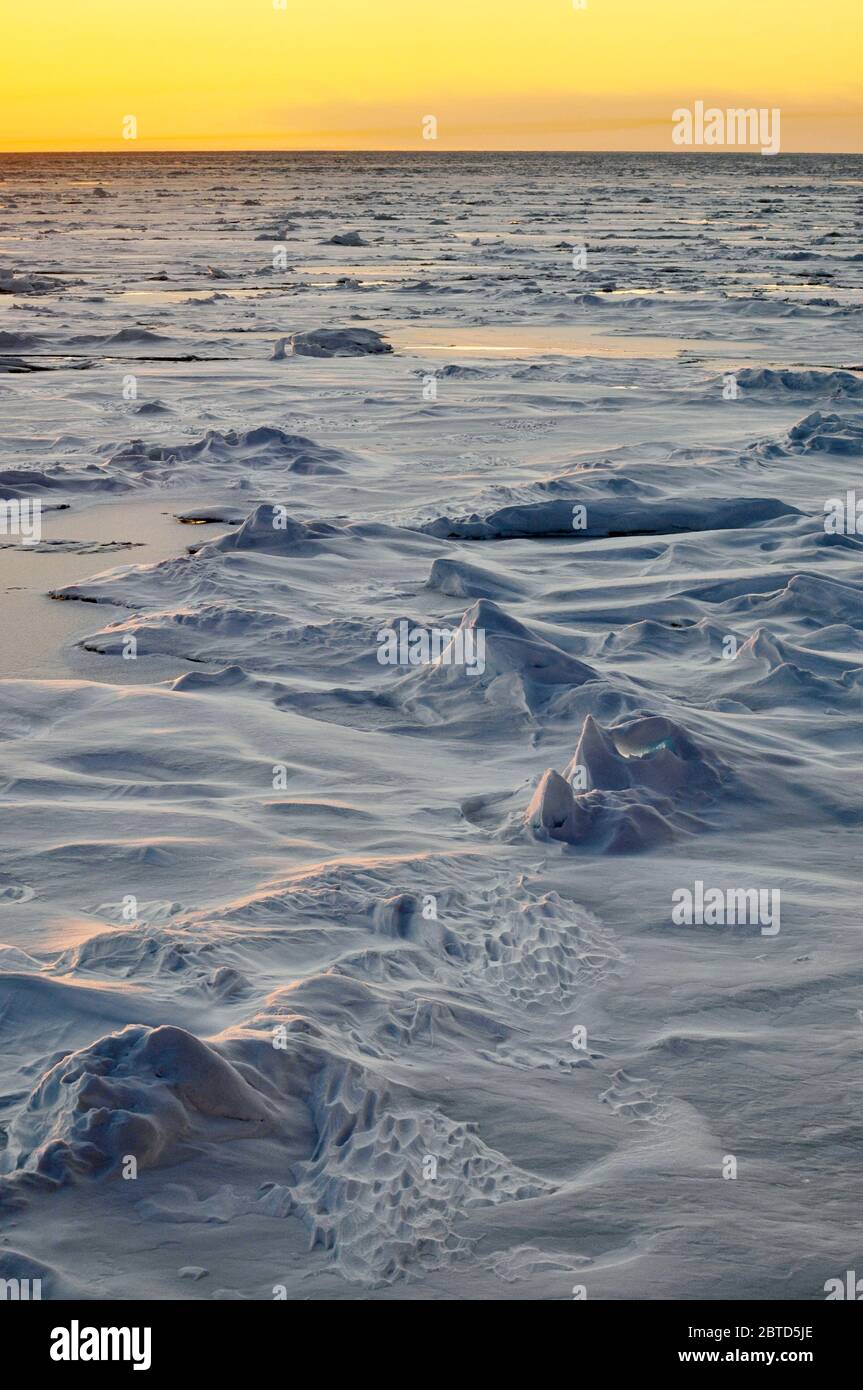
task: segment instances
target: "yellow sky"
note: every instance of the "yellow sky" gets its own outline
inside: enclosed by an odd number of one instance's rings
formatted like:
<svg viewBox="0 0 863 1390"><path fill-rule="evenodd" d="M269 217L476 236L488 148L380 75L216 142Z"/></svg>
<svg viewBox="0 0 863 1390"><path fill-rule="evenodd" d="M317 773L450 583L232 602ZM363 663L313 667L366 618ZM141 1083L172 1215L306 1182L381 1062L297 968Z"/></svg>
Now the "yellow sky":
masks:
<svg viewBox="0 0 863 1390"><path fill-rule="evenodd" d="M284 0L189 0L5 0L0 32L0 150L319 149L670 149L671 111L702 98L707 104L781 108L783 150L863 151L863 0L589 0L582 11L569 0ZM423 140L422 121L429 114L437 118L437 141ZM125 116L137 118L137 140L122 139Z"/></svg>

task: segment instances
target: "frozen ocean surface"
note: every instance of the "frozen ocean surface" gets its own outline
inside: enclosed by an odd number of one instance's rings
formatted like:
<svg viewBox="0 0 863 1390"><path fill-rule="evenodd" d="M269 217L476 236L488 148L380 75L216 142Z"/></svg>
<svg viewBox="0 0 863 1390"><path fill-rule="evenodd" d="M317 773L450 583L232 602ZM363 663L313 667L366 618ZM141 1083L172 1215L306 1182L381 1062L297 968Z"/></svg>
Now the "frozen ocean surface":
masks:
<svg viewBox="0 0 863 1390"><path fill-rule="evenodd" d="M41 540L0 534L0 797L0 1277L41 1277L44 1298L485 1299L816 1299L858 1259L863 975L860 905L863 747L863 159L854 156L249 155L0 156L0 499L42 507ZM845 524L826 525L832 498L843 501Z"/></svg>

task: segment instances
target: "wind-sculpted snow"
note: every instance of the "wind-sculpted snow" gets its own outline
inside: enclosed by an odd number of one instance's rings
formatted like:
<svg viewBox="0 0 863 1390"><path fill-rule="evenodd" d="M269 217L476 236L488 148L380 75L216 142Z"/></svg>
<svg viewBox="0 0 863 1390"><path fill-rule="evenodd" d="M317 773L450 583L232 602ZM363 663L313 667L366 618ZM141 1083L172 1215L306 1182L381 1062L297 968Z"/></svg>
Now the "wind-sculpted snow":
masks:
<svg viewBox="0 0 863 1390"><path fill-rule="evenodd" d="M444 538L482 540L570 536L574 534L585 539L626 535L660 535L681 532L735 529L794 514L795 509L774 498L670 498L659 501L595 500L587 491L579 493L574 487L571 497L540 504L504 507L484 518L438 519L422 528L429 534Z"/></svg>
<svg viewBox="0 0 863 1390"><path fill-rule="evenodd" d="M663 717L640 718L620 724L609 730L604 729L590 716L586 719L572 763L564 773L566 780L573 781L579 769L584 768L586 790L620 790L643 786L670 796L684 796L700 802L709 801L729 778L729 771L716 756L701 748L684 729Z"/></svg>
<svg viewBox="0 0 863 1390"><path fill-rule="evenodd" d="M5 497L50 494L115 493L146 488L188 488L190 484L244 492L254 485L266 494L298 475L332 477L344 474L350 459L341 449L325 447L308 438L265 426L240 432L209 430L200 438L187 443L154 444L136 438L121 446L105 445L99 451L105 459L80 466L57 463L43 470L8 469L0 471L0 492Z"/></svg>
<svg viewBox="0 0 863 1390"><path fill-rule="evenodd" d="M0 159L7 240L0 252L0 489L4 619L0 644L0 1210L6 1235L0 1279L41 1279L43 1299L444 1299L623 1299L822 1298L826 1279L854 1267L860 873L863 769L863 550L860 161L849 156L750 158L510 154L309 154ZM37 502L42 532L25 545L17 531Z"/></svg>
<svg viewBox="0 0 863 1390"><path fill-rule="evenodd" d="M392 345L385 342L381 334L369 329L321 329L293 333L289 338L280 340L274 352L274 357L280 359L289 354L316 358L355 357L371 354L388 353L393 351ZM365 243L334 238L333 243L343 245L356 245Z"/></svg>
<svg viewBox="0 0 863 1390"><path fill-rule="evenodd" d="M509 840L526 833L535 839L557 841L603 853L629 853L649 849L721 824L722 801L750 796L744 781L711 749L701 746L680 726L664 716L641 716L604 727L588 714L572 759L561 773L550 767L539 777L526 809L516 809L501 819L515 796L496 802L476 797L462 807L467 819Z"/></svg>
<svg viewBox="0 0 863 1390"><path fill-rule="evenodd" d="M648 793L612 793L590 792L583 797L576 797L567 781L550 768L543 775L524 815L525 825L535 834L575 845L588 844L609 853L631 852L659 846L674 839L673 807L669 798L653 797Z"/></svg>
<svg viewBox="0 0 863 1390"><path fill-rule="evenodd" d="M67 279L51 275L38 274L18 268L9 269L0 267L0 294L18 295L23 296L46 294L56 294L71 285L80 285L84 281Z"/></svg>
<svg viewBox="0 0 863 1390"><path fill-rule="evenodd" d="M191 474L197 474L201 482L216 481L226 476L229 482L238 477L245 481L258 469L265 469L267 480L271 483L273 473L338 474L344 472L342 452L320 446L308 438L287 434L280 429L258 428L247 431L223 433L211 430L201 439L189 444L149 445L137 439L111 455L108 465L112 471L120 470L148 482L165 483L176 482L178 470L185 486Z"/></svg>
<svg viewBox="0 0 863 1390"><path fill-rule="evenodd" d="M754 368L744 367L735 374L738 388L744 396L755 395L760 399L808 396L821 397L836 401L859 400L863 395L863 379L848 371L779 370L768 368Z"/></svg>
<svg viewBox="0 0 863 1390"><path fill-rule="evenodd" d="M191 1139L216 1134L220 1139L266 1133L273 1123L272 1110L241 1074L212 1049L182 1029L169 1027L153 1030L132 1026L60 1061L45 1073L9 1133L8 1161L14 1172L32 1172L61 1183L77 1176L95 1176L115 1166L123 1153L134 1152L142 1168L176 1160Z"/></svg>
<svg viewBox="0 0 863 1390"><path fill-rule="evenodd" d="M863 454L863 415L852 418L842 417L836 414L823 415L819 412L814 412L795 425L788 433L789 444L793 451L806 454L810 453Z"/></svg>
<svg viewBox="0 0 863 1390"><path fill-rule="evenodd" d="M289 1209L297 1213L311 1232L311 1248L330 1252L346 1278L364 1284L389 1284L406 1274L439 1269L469 1252L471 1243L457 1232L457 1220L477 1208L512 1205L553 1192L553 1185L515 1168L504 1156L485 1147L471 1124L455 1123L436 1111L418 1111L415 1105L376 1088L373 1080L358 1068L333 1067L321 1077L313 1108L318 1141L315 1157L299 1169L297 1185L288 1193ZM427 1191L433 1164L434 1187Z"/></svg>

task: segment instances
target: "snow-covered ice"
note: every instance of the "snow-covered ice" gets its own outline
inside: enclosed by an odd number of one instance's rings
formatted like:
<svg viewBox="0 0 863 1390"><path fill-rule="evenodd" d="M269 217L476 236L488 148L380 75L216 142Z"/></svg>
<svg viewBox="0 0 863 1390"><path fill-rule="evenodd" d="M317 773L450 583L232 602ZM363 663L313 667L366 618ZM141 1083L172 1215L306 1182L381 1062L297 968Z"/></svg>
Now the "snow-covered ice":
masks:
<svg viewBox="0 0 863 1390"><path fill-rule="evenodd" d="M23 502L40 502L42 538L24 547L8 523L0 539L4 616L0 652L0 1278L41 1277L44 1297L323 1299L570 1299L576 1282L594 1298L822 1298L825 1280L855 1266L861 1076L860 824L863 817L863 534L852 513L863 460L863 165L857 156L393 155L0 156L0 492L7 524ZM672 894L699 885L782 894L781 928L672 918ZM405 660L384 660L381 633L408 633ZM826 502L850 506L849 526L825 526Z"/></svg>

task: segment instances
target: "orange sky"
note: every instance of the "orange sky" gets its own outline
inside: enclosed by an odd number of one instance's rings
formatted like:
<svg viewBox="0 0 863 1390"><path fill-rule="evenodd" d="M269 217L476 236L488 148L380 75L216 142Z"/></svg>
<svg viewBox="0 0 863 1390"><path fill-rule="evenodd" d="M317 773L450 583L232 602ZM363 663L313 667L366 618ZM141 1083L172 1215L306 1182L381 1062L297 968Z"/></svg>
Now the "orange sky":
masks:
<svg viewBox="0 0 863 1390"><path fill-rule="evenodd" d="M702 98L708 105L778 107L782 110L782 150L863 151L863 0L724 0L718 5L693 0L588 0L582 11L569 0L284 0L185 0L9 0L0 43L0 150L122 150L266 148L671 149L671 111ZM432 114L437 120L437 141L423 140L422 120ZM136 120L136 140L122 138L126 116Z"/></svg>

